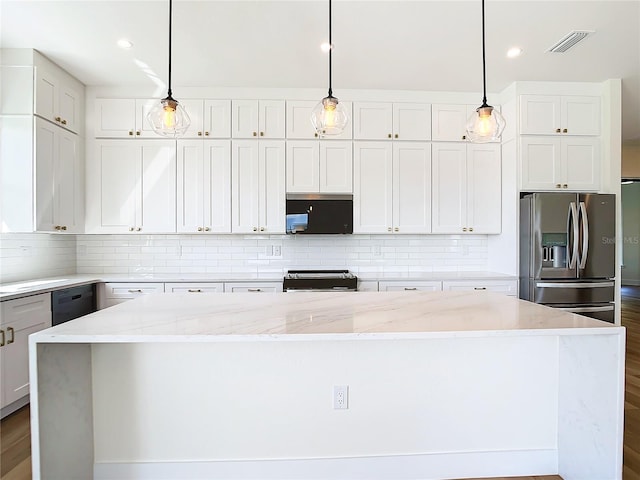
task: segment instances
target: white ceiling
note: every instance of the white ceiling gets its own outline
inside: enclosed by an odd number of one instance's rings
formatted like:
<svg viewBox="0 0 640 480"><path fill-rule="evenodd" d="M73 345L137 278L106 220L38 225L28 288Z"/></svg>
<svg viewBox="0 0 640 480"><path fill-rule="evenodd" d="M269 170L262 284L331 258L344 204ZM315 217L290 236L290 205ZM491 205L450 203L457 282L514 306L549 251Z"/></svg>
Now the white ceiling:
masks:
<svg viewBox="0 0 640 480"><path fill-rule="evenodd" d="M487 84L488 93L500 91L515 80L586 81L598 82L611 78L622 78L623 114L623 140L640 142L640 0L612 1L508 1L486 0ZM459 0L333 0L333 89L338 97L341 89L374 89L481 92L481 2ZM327 89L327 62L318 45L327 39L327 0L233 0L174 0L173 59L173 86L183 86L250 87L299 87ZM87 85L147 85L155 73L163 82L166 78L168 39L168 1L74 0L0 0L0 40L3 48L36 48ZM564 54L546 53L548 48L571 30L592 30L597 32ZM505 53L510 46L521 46L525 53L517 59L507 59ZM116 47L116 41L125 36L135 44L129 51Z"/></svg>

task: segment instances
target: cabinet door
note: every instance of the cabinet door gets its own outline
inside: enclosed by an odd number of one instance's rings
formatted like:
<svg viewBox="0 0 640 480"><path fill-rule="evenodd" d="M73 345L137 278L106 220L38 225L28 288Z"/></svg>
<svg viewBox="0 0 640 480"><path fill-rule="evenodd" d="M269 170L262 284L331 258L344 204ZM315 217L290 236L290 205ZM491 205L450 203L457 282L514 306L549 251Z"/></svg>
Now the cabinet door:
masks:
<svg viewBox="0 0 640 480"><path fill-rule="evenodd" d="M259 111L258 119L259 131L259 138L265 138L281 139L285 138L285 102L280 100L264 101L260 100L258 105Z"/></svg>
<svg viewBox="0 0 640 480"><path fill-rule="evenodd" d="M563 133L570 135L599 135L601 115L600 106L600 98L588 96L565 96L561 98L561 125L563 129Z"/></svg>
<svg viewBox="0 0 640 480"><path fill-rule="evenodd" d="M250 138L258 136L258 102L255 100L232 100L232 113L231 117L232 121L231 134L233 138Z"/></svg>
<svg viewBox="0 0 640 480"><path fill-rule="evenodd" d="M561 139L557 137L539 136L541 137L529 137L523 136L520 140L521 170L521 190L529 191L544 190L554 190L562 187L562 181L563 177L560 145Z"/></svg>
<svg viewBox="0 0 640 480"><path fill-rule="evenodd" d="M135 136L136 120L136 104L134 99L95 99L95 136L101 138L132 138Z"/></svg>
<svg viewBox="0 0 640 480"><path fill-rule="evenodd" d="M146 295L157 293L163 293L165 290L165 284L163 283L113 283L109 283L99 284L98 292L99 308L102 309L111 306Z"/></svg>
<svg viewBox="0 0 640 480"><path fill-rule="evenodd" d="M136 210L136 230L145 233L170 233L176 231L176 146L174 141L149 141L141 142L141 161L142 167L140 207Z"/></svg>
<svg viewBox="0 0 640 480"><path fill-rule="evenodd" d="M353 139L372 140L388 139L392 138L393 124L392 117L393 111L391 103L366 103L354 102L353 107Z"/></svg>
<svg viewBox="0 0 640 480"><path fill-rule="evenodd" d="M320 192L327 193L352 193L353 189L353 150L351 141L321 141L319 153L319 186Z"/></svg>
<svg viewBox="0 0 640 480"><path fill-rule="evenodd" d="M463 228L466 228L466 144L460 143L432 143L432 233L463 233Z"/></svg>
<svg viewBox="0 0 640 480"><path fill-rule="evenodd" d="M156 106L160 101L160 99L135 99L136 109L136 127L135 134L136 138L140 137L145 138L157 139L164 138L155 133L152 128L147 116L150 110Z"/></svg>
<svg viewBox="0 0 640 480"><path fill-rule="evenodd" d="M215 233L231 233L231 140L204 140L204 170L203 175L205 180L204 199L204 231Z"/></svg>
<svg viewBox="0 0 640 480"><path fill-rule="evenodd" d="M393 133L394 139L414 141L426 141L431 139L431 108L429 104L398 103L393 105Z"/></svg>
<svg viewBox="0 0 640 480"><path fill-rule="evenodd" d="M124 141L104 141L97 144L97 159L99 163L100 189L100 216L100 233L124 233L135 227L136 221L136 210L140 202L141 152L140 147L137 143Z"/></svg>
<svg viewBox="0 0 640 480"><path fill-rule="evenodd" d="M59 115L57 111L58 107L57 105L58 101L57 97L58 93L59 78L53 73L42 67L38 66L35 69L35 84L34 107L34 113L39 116L48 120L54 122L55 117Z"/></svg>
<svg viewBox="0 0 640 480"><path fill-rule="evenodd" d="M258 205L259 211L259 231L272 234L277 233L285 233L286 198L285 191L285 148L284 141L265 141L259 143L259 201Z"/></svg>
<svg viewBox="0 0 640 480"><path fill-rule="evenodd" d="M5 345L0 348L0 363L2 376L0 402L0 409L29 394L29 363L28 336L31 334L51 326L51 298L49 293L1 302L1 317L2 321L1 328L5 335Z"/></svg>
<svg viewBox="0 0 640 480"><path fill-rule="evenodd" d="M438 281L379 281L379 291L442 291L442 282Z"/></svg>
<svg viewBox="0 0 640 480"><path fill-rule="evenodd" d="M244 140L232 141L232 233L250 233L258 231L258 151L258 146L256 142Z"/></svg>
<svg viewBox="0 0 640 480"><path fill-rule="evenodd" d="M165 283L164 290L167 293L222 293L224 290L224 283L205 282L207 283Z"/></svg>
<svg viewBox="0 0 640 480"><path fill-rule="evenodd" d="M231 100L204 100L204 114L203 125L205 138L231 138Z"/></svg>
<svg viewBox="0 0 640 480"><path fill-rule="evenodd" d="M475 144L467 145L467 205L466 226L468 232L480 234L497 234L501 232L501 166L500 145L487 143L489 144Z"/></svg>
<svg viewBox="0 0 640 480"><path fill-rule="evenodd" d="M531 95L520 95L520 134L527 134L549 135L561 132L562 125L561 112L561 102L559 96Z"/></svg>
<svg viewBox="0 0 640 480"><path fill-rule="evenodd" d="M178 101L185 109L190 119L190 125L182 138L202 138L204 135L204 120L203 116L204 110L204 101L197 99L187 99Z"/></svg>
<svg viewBox="0 0 640 480"><path fill-rule="evenodd" d="M224 291L230 293L267 293L282 292L282 282L233 282L224 284Z"/></svg>
<svg viewBox="0 0 640 480"><path fill-rule="evenodd" d="M200 140L177 140L177 232L187 232L192 233L204 230L204 216L205 194L207 179L205 175L204 142Z"/></svg>
<svg viewBox="0 0 640 480"><path fill-rule="evenodd" d="M318 137L311 121L311 113L318 101L286 101L286 135L287 139L313 139Z"/></svg>
<svg viewBox="0 0 640 480"><path fill-rule="evenodd" d="M56 158L58 154L59 140L57 133L60 129L51 123L39 118L35 118L35 160L36 166L35 179L36 231L54 231L56 223L54 206L55 184L55 168Z"/></svg>
<svg viewBox="0 0 640 480"><path fill-rule="evenodd" d="M563 187L566 183L568 190L589 191L597 191L600 187L600 138L580 138L564 137L561 143L563 164Z"/></svg>
<svg viewBox="0 0 640 480"><path fill-rule="evenodd" d="M501 293L510 296L518 296L518 280L457 280L455 281L443 281L442 287L444 291L491 291Z"/></svg>
<svg viewBox="0 0 640 480"><path fill-rule="evenodd" d="M395 143L393 147L393 220L394 232L401 233L429 233L431 229L431 152L430 145L422 143Z"/></svg>
<svg viewBox="0 0 640 480"><path fill-rule="evenodd" d="M387 233L392 231L392 193L393 189L392 174L393 169L392 160L392 145L388 142L354 142L354 233Z"/></svg>
<svg viewBox="0 0 640 480"><path fill-rule="evenodd" d="M70 233L82 232L84 219L82 215L84 200L83 191L84 179L79 152L78 138L77 134L58 128L58 145L56 162L54 168L55 174L54 215L56 224L61 226L61 230Z"/></svg>
<svg viewBox="0 0 640 480"><path fill-rule="evenodd" d="M286 191L289 193L316 193L320 191L319 166L319 146L317 141L286 141Z"/></svg>
<svg viewBox="0 0 640 480"><path fill-rule="evenodd" d="M474 108L467 105L459 105L435 104L431 106L432 118L431 126L432 132L431 140L435 141L460 141L465 140L465 133L467 120Z"/></svg>
<svg viewBox="0 0 640 480"><path fill-rule="evenodd" d="M80 94L69 84L63 81L60 85L58 92L58 113L56 116L60 116L60 124L67 129L74 132L78 132L80 120Z"/></svg>

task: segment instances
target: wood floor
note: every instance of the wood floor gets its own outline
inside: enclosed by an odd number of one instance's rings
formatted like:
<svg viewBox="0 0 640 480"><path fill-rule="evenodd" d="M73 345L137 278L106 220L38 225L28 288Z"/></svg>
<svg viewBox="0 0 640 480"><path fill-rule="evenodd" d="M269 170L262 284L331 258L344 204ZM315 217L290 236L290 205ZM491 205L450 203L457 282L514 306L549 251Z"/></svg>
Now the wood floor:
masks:
<svg viewBox="0 0 640 480"><path fill-rule="evenodd" d="M640 480L640 287L622 287L622 325L627 328L625 407L624 460L623 480ZM0 424L0 480L27 480L31 478L31 467L29 423L29 407L27 406L2 420ZM531 477L517 477L518 480L561 480L560 476L533 476ZM500 478L490 480L508 480ZM517 480L513 476L509 480Z"/></svg>

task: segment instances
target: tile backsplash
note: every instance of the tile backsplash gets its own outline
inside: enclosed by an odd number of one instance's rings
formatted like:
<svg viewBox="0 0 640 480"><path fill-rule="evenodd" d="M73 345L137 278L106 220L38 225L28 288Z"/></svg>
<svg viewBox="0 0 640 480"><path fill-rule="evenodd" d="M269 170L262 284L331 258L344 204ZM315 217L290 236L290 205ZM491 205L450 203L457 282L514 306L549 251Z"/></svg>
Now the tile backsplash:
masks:
<svg viewBox="0 0 640 480"><path fill-rule="evenodd" d="M338 235L290 236L198 235L77 235L77 273L132 274L213 274L217 273L284 274L288 269L303 268L346 268L357 274L386 272L397 273L443 271L478 271L487 269L487 237L482 235L472 236L430 235Z"/></svg>
<svg viewBox="0 0 640 480"><path fill-rule="evenodd" d="M61 276L76 273L76 235L59 235L35 233L27 234L0 234L0 283L16 282L30 279L54 276Z"/></svg>

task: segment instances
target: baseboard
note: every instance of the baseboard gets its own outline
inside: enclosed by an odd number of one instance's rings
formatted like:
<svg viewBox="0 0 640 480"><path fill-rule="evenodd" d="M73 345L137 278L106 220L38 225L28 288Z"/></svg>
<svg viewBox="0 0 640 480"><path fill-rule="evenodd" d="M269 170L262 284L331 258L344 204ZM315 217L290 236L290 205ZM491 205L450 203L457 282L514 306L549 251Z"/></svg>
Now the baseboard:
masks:
<svg viewBox="0 0 640 480"><path fill-rule="evenodd" d="M377 456L373 457L237 461L130 463L95 463L94 468L94 480L121 478L144 480L210 479L225 480L290 480L294 479L315 480L331 479L370 480L416 480L547 475L558 474L558 450L546 449L539 450L451 453Z"/></svg>
<svg viewBox="0 0 640 480"><path fill-rule="evenodd" d="M4 418L12 413L13 413L28 404L29 404L30 400L29 394L4 407L0 411L0 418Z"/></svg>

